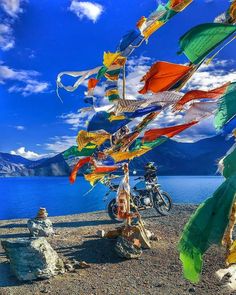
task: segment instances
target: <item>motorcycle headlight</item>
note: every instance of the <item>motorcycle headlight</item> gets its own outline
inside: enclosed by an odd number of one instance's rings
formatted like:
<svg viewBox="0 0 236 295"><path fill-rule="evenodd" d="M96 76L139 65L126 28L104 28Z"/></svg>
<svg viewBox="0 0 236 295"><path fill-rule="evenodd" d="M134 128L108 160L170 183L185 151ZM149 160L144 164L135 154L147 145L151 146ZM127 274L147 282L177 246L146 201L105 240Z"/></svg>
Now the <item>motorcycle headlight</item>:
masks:
<svg viewBox="0 0 236 295"><path fill-rule="evenodd" d="M146 184L146 189L149 190L153 189L152 188L152 186L148 184L147 186Z"/></svg>

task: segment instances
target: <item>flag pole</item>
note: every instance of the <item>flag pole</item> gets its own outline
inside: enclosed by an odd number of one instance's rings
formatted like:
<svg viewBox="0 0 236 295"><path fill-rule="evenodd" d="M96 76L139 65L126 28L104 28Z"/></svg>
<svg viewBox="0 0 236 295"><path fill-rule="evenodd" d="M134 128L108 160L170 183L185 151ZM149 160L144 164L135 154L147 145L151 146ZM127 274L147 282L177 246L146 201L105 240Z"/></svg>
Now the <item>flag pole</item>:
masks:
<svg viewBox="0 0 236 295"><path fill-rule="evenodd" d="M127 208L126 213L127 217L126 218L127 222L127 226L130 226L131 224L130 206L130 191L126 193L127 203ZM129 185L129 166L128 162L124 164L124 171L126 183Z"/></svg>
<svg viewBox="0 0 236 295"><path fill-rule="evenodd" d="M126 96L125 90L126 86L125 73L125 63L123 66L123 99L125 99L125 94Z"/></svg>

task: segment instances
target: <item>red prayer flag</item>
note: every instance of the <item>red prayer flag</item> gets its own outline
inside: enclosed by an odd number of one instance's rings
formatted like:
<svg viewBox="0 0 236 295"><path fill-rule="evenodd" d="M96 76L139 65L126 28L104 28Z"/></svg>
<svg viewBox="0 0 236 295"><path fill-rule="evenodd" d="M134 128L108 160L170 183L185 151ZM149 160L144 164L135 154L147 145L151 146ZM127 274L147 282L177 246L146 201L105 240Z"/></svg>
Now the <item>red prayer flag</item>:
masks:
<svg viewBox="0 0 236 295"><path fill-rule="evenodd" d="M95 88L97 84L97 83L100 81L95 78L90 78L88 81L88 90Z"/></svg>
<svg viewBox="0 0 236 295"><path fill-rule="evenodd" d="M144 133L143 142L149 141L147 142L149 142L153 141L162 136L166 136L166 137L170 138L176 135L181 132L199 122L197 121L192 121L192 122L180 125L179 125L168 127L157 129L153 129L149 130Z"/></svg>
<svg viewBox="0 0 236 295"><path fill-rule="evenodd" d="M174 108L176 110L181 110L184 104L186 104L186 103L196 99L217 99L221 97L226 91L228 87L230 84L230 82L229 82L220 87L217 88L209 91L195 90L190 91L185 94L176 104Z"/></svg>
<svg viewBox="0 0 236 295"><path fill-rule="evenodd" d="M87 163L91 162L92 161L92 157L87 157L80 159L73 169L71 173L69 178L70 182L70 183L74 183L76 179L77 173L81 167L82 167Z"/></svg>

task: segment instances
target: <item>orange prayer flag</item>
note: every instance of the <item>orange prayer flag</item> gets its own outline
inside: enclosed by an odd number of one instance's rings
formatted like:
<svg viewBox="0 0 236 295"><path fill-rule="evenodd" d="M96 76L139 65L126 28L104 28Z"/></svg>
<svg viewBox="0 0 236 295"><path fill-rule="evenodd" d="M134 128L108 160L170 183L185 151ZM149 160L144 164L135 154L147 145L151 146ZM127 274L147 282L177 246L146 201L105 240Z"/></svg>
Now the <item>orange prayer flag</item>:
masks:
<svg viewBox="0 0 236 295"><path fill-rule="evenodd" d="M97 84L97 83L100 81L95 78L90 78L88 81L88 88L89 90L95 88Z"/></svg>
<svg viewBox="0 0 236 295"><path fill-rule="evenodd" d="M181 78L189 73L192 68L191 66L187 66L181 65L165 62L158 62L154 64L153 64L149 71L147 73L142 79L141 81L145 81L145 85L144 86L139 92L139 93L144 94L148 92L148 91L152 91L154 93L167 90L172 86L178 82Z"/></svg>
<svg viewBox="0 0 236 295"><path fill-rule="evenodd" d="M175 11L178 12L182 11L185 8L194 0L171 0L170 3L170 8Z"/></svg>
<svg viewBox="0 0 236 295"><path fill-rule="evenodd" d="M70 183L74 183L76 179L77 173L81 167L82 168L86 163L88 163L92 161L92 157L87 157L80 159L73 169L71 173L69 178L70 182Z"/></svg>
<svg viewBox="0 0 236 295"><path fill-rule="evenodd" d="M153 141L162 136L166 136L166 137L170 138L174 136L199 122L197 121L192 121L192 122L180 125L179 125L168 127L157 129L153 129L146 131L143 138L143 142L152 141Z"/></svg>
<svg viewBox="0 0 236 295"><path fill-rule="evenodd" d="M234 23L236 19L236 1L233 1L233 2L230 7L229 12L229 14L232 20L232 23Z"/></svg>
<svg viewBox="0 0 236 295"><path fill-rule="evenodd" d="M136 27L139 28L146 22L146 17L142 16L138 21L136 24Z"/></svg>
<svg viewBox="0 0 236 295"><path fill-rule="evenodd" d="M221 97L226 91L227 87L229 86L230 82L228 82L220 87L210 90L211 91L193 90L188 92L178 101L174 107L175 110L181 110L184 104L196 99L217 99Z"/></svg>

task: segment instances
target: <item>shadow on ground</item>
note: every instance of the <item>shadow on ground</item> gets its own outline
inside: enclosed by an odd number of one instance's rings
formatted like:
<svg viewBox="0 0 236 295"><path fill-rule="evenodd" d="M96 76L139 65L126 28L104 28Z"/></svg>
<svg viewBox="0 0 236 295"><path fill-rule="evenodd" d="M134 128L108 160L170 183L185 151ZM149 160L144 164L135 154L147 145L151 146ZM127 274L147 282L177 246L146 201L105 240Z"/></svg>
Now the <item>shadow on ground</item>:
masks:
<svg viewBox="0 0 236 295"><path fill-rule="evenodd" d="M91 226L95 226L107 224L112 224L117 223L111 220L90 220L88 221L81 221L63 222L57 222L53 223L53 226L56 227L80 227Z"/></svg>
<svg viewBox="0 0 236 295"><path fill-rule="evenodd" d="M27 224L23 224L11 223L13 224L9 224L1 225L0 228L6 228L4 229L10 228L8 229L17 228L27 228Z"/></svg>
<svg viewBox="0 0 236 295"><path fill-rule="evenodd" d="M20 283L15 277L10 268L10 264L7 262L5 262L0 264L0 287L5 287L16 286L20 285Z"/></svg>
<svg viewBox="0 0 236 295"><path fill-rule="evenodd" d="M117 240L109 239L91 239L93 240L89 240L85 241L80 245L70 247L66 247L56 248L57 252L63 255L69 259L71 260L75 259L78 261L85 261L90 264L100 264L111 263L109 264L118 263L124 260L120 258L119 258L116 253L115 254L114 248L116 241Z"/></svg>
<svg viewBox="0 0 236 295"><path fill-rule="evenodd" d="M19 238L25 238L30 236L29 234L25 233L18 233L14 234L6 234L0 235L0 239L4 239Z"/></svg>

